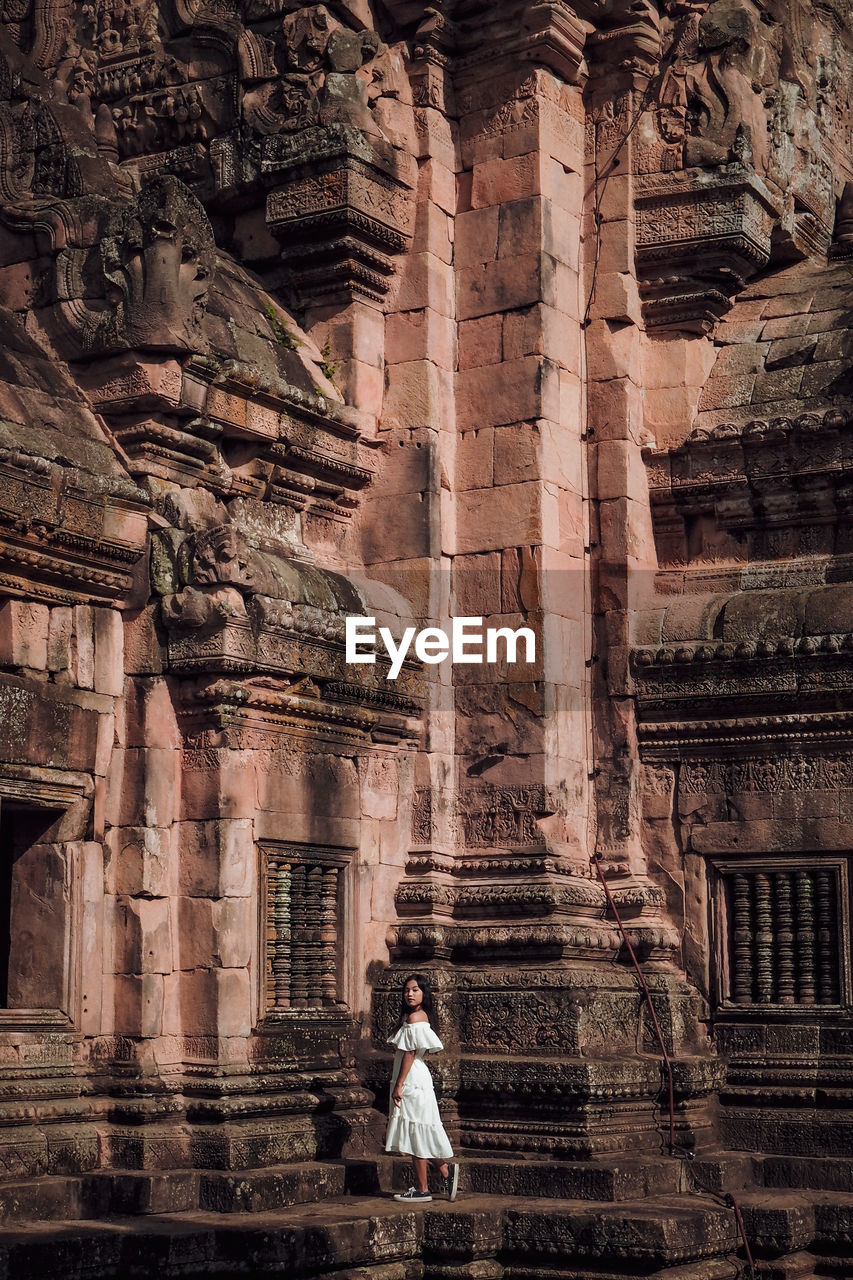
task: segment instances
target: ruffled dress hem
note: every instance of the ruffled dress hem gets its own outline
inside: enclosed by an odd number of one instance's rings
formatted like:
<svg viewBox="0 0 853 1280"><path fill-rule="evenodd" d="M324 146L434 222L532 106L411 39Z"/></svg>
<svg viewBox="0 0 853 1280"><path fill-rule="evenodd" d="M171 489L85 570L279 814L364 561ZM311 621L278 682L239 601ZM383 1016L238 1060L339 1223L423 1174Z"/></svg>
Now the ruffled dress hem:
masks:
<svg viewBox="0 0 853 1280"><path fill-rule="evenodd" d="M389 1154L406 1155L431 1159L450 1159L453 1155L453 1149L442 1126L437 1126L401 1119L391 1120L385 1150Z"/></svg>

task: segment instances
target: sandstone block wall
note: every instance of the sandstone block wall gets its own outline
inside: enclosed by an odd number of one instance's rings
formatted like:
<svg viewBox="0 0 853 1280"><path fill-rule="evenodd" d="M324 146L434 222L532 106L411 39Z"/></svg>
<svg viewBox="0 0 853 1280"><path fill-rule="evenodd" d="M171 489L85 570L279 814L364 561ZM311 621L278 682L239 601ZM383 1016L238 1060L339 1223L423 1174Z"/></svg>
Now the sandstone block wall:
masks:
<svg viewBox="0 0 853 1280"><path fill-rule="evenodd" d="M438 1076L448 1127L469 1157L524 1154L544 1184L548 1159L588 1160L661 1142L659 1059L674 1068L672 1130L680 1151L729 1146L780 1154L842 1141L849 1128L850 512L849 508L851 172L849 17L839 5L746 0L692 3L359 5L110 5L14 7L0 22L0 1166L13 1175L96 1168L237 1169L371 1152L379 1130L396 991L404 971L424 966L433 978L449 1049ZM536 661L468 666L347 662L344 622L356 614L400 632L467 616L536 635ZM661 1043L626 959L627 936L650 982Z"/></svg>

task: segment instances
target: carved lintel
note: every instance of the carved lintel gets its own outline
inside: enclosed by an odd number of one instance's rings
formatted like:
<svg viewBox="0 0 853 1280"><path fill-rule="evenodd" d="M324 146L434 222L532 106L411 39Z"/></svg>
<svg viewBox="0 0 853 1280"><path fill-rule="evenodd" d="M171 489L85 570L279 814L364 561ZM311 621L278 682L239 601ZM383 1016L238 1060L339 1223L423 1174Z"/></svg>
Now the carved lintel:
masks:
<svg viewBox="0 0 853 1280"><path fill-rule="evenodd" d="M712 171L696 169L674 174L661 174L639 181L635 197L636 218L636 260L644 315L649 328L709 333L750 276L769 261L771 235L777 212L766 187L748 165L735 162Z"/></svg>
<svg viewBox="0 0 853 1280"><path fill-rule="evenodd" d="M339 682L327 682L323 688L310 676L299 678L299 672L283 677L275 688L255 684L248 667L244 679L220 678L186 686L179 715L185 740L196 747L277 750L284 735L305 732L354 743L376 741L393 745L417 734L414 718L421 710L417 704L394 691L385 695L373 689L373 698Z"/></svg>
<svg viewBox="0 0 853 1280"><path fill-rule="evenodd" d="M179 402L182 382L181 366L176 359L152 356L149 360L138 360L134 354L126 353L119 356L81 366L78 381L94 409L108 417L112 415L158 409L173 410Z"/></svg>
<svg viewBox="0 0 853 1280"><path fill-rule="evenodd" d="M343 616L352 605L355 593L332 575L259 553L244 542L229 524L189 539L179 553L175 586L184 588L163 597L162 614L168 633L169 667L179 675L214 673L238 675L263 673L288 679L317 679L333 700L408 716L417 713L423 698L420 672L413 667L404 668L395 682L387 682L388 663L379 661L362 672L358 684L353 682L351 669L345 660Z"/></svg>

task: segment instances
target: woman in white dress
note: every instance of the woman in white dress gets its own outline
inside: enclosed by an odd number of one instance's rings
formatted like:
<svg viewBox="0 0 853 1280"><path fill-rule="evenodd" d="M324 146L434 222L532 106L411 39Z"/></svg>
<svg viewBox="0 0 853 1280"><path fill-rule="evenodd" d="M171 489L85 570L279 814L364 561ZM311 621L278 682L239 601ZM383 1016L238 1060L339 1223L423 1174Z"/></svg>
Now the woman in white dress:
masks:
<svg viewBox="0 0 853 1280"><path fill-rule="evenodd" d="M401 1007L402 1020L399 1028L389 1041L396 1049L391 1086L391 1105L385 1148L387 1153L411 1155L414 1185L394 1198L401 1201L431 1201L427 1177L429 1162L438 1164L446 1193L451 1201L456 1199L459 1171L458 1164L449 1162L453 1151L441 1121L430 1071L423 1059L426 1053L441 1051L444 1047L431 1025L433 1002L428 980L420 973L406 978L403 989Z"/></svg>

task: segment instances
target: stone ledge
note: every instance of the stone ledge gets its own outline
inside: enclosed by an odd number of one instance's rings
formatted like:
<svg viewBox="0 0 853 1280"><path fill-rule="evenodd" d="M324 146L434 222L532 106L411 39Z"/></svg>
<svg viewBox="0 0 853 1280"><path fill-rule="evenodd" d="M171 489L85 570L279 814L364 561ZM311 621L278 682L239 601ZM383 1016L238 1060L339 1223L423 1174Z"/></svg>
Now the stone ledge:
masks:
<svg viewBox="0 0 853 1280"><path fill-rule="evenodd" d="M341 1196L253 1214L155 1210L143 1217L116 1217L100 1222L34 1222L0 1233L0 1280L37 1276L77 1280L132 1276L286 1275L294 1280L419 1280L427 1275L452 1274L463 1280L487 1274L515 1280L545 1271L552 1280L599 1280L621 1274L627 1261L650 1280L711 1280L731 1273L732 1259L740 1244L731 1207L723 1203L722 1194L676 1194L672 1191L629 1203L576 1199L545 1199L464 1193L453 1206L440 1198L417 1208L375 1196ZM792 1249L799 1264L803 1248L833 1249L841 1245L853 1219L853 1195L833 1190L785 1192L760 1188L737 1192L753 1254L775 1257L778 1268ZM740 1183L739 1161L751 1159L736 1153L728 1157L725 1180ZM319 1172L337 1170L342 1182L344 1166L315 1166ZM289 1171L264 1171L268 1180ZM723 1163L716 1157L703 1163L709 1166Z"/></svg>

